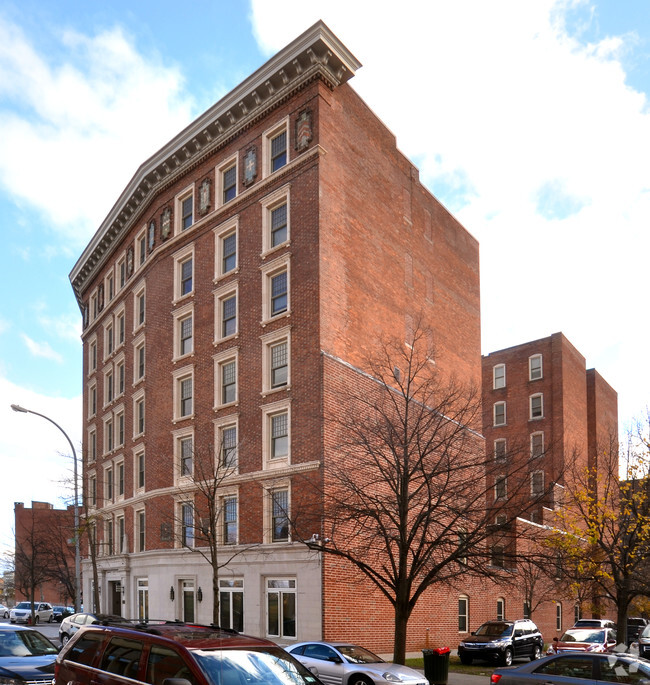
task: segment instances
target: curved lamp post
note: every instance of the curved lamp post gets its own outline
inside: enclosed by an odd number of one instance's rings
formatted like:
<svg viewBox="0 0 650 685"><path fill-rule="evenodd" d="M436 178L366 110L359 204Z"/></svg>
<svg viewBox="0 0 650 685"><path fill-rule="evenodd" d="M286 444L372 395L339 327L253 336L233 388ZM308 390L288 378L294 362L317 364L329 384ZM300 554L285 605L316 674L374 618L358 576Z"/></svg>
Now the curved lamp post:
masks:
<svg viewBox="0 0 650 685"><path fill-rule="evenodd" d="M74 531L75 553L75 612L81 611L81 587L80 578L81 574L80 565L79 516L78 493L78 473L76 452L70 438L60 425L49 417L16 404L11 404L12 410L16 412L33 414L42 417L54 425L63 433L69 444L72 451L74 467L73 469L74 487Z"/></svg>

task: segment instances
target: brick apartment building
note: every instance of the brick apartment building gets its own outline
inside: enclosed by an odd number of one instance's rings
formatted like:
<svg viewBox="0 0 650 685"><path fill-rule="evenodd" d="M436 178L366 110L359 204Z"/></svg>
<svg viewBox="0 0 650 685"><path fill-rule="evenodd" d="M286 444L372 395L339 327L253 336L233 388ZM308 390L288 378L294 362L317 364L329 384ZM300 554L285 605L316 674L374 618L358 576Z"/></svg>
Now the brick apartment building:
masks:
<svg viewBox="0 0 650 685"><path fill-rule="evenodd" d="M200 465L217 458L231 469L218 490L222 556L230 560L219 574L220 623L283 642L318 637L352 639L384 653L392 648L393 611L385 600L340 564L291 538L286 514L307 483L320 484L325 465L337 457L331 427L347 408L340 388L357 384L382 334L408 336L417 319L434 332L439 372L481 384L478 243L419 182L417 169L398 151L394 137L347 83L361 64L321 21L297 38L140 166L69 275L83 315L84 430L84 494L95 535L101 610L128 616L212 621L212 568L192 547L197 531L195 478ZM467 581L463 587L426 595L408 624L410 651L438 641L455 646L460 635L490 617L517 591L490 581ZM321 500L313 499L303 535L309 537L323 514ZM89 560L83 560L83 595L88 606L93 581Z"/></svg>
<svg viewBox="0 0 650 685"><path fill-rule="evenodd" d="M44 570L54 571L67 565L71 572L70 578L74 578L74 545L70 543L71 533L74 529L74 506L63 509L55 509L52 503L33 501L31 507L25 507L23 502L14 502L15 560L14 586L15 590L15 603L29 599L26 590L31 576L36 582L34 601L42 601L68 606L74 601L64 583L43 576ZM58 561L53 565L52 556L57 556Z"/></svg>

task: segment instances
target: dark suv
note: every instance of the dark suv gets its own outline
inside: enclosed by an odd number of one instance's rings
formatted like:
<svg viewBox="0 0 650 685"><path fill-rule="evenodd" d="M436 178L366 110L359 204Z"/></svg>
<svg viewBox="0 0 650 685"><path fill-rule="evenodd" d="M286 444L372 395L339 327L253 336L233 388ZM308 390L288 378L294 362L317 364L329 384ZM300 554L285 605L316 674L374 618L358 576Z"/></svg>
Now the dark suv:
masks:
<svg viewBox="0 0 650 685"><path fill-rule="evenodd" d="M511 666L513 659L526 658L533 660L541 657L544 643L542 636L536 625L531 620L525 619L512 621L498 620L486 622L459 644L458 653L462 664L471 664L474 659L489 661L495 661L503 665Z"/></svg>
<svg viewBox="0 0 650 685"><path fill-rule="evenodd" d="M136 682L152 685L287 685L321 685L316 677L287 652L268 640L246 636L230 630L177 622L136 625L132 628L113 626L93 625L81 628L62 649L55 662L55 685L124 685Z"/></svg>

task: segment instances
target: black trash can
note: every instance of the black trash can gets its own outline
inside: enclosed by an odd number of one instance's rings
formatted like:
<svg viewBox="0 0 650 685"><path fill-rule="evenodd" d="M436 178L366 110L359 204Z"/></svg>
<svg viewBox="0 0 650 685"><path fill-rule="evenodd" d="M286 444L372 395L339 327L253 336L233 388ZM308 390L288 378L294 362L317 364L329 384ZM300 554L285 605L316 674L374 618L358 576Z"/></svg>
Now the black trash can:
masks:
<svg viewBox="0 0 650 685"><path fill-rule="evenodd" d="M422 650L424 661L424 670L425 676L431 685L446 685L448 680L450 648L448 647L433 649L426 649Z"/></svg>

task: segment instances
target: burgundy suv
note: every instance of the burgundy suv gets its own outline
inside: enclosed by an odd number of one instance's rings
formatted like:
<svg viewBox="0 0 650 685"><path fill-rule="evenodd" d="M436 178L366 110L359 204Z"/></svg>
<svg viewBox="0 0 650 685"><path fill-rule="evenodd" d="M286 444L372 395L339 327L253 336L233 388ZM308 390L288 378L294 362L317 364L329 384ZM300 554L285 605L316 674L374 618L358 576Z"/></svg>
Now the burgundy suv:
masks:
<svg viewBox="0 0 650 685"><path fill-rule="evenodd" d="M170 622L136 625L132 628L96 625L81 628L62 649L56 660L55 685L133 685L134 681L151 685L287 685L322 685L315 676L286 651L269 641L214 627Z"/></svg>

